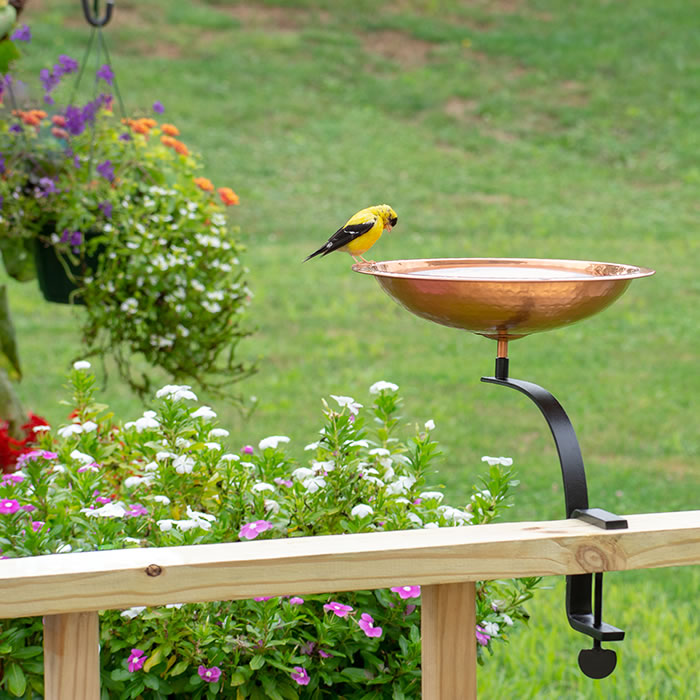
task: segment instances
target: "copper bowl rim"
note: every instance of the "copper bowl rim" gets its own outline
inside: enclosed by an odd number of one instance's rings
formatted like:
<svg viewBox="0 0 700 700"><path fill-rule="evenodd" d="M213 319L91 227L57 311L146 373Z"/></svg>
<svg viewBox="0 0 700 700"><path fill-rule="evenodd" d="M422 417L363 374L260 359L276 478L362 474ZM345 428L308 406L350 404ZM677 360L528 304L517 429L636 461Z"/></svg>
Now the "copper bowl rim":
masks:
<svg viewBox="0 0 700 700"><path fill-rule="evenodd" d="M535 283L586 282L613 280L637 279L653 275L656 271L652 269L626 264L585 260L540 258L425 258L423 259L405 259L385 261L356 263L351 268L356 272L381 277L428 280L439 280L463 283L473 282L486 283L491 282L498 283L531 284ZM545 266L555 264L566 264L573 265L580 270L583 266L600 265L621 268L627 271L622 273L607 275L592 275L588 278L576 277L559 277L546 279L501 277L479 277L460 278L447 275L432 274L428 277L424 275L414 274L410 271L398 272L379 269L379 265L390 265L400 263L442 263L449 263L451 268L463 263L480 263L493 266L506 265L510 263L527 263L533 266Z"/></svg>

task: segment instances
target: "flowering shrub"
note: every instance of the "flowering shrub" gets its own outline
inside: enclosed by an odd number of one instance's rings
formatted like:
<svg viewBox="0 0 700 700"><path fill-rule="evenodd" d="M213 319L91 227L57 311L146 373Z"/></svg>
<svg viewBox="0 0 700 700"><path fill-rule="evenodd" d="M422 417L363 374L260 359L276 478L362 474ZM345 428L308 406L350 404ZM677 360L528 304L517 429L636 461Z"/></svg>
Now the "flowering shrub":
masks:
<svg viewBox="0 0 700 700"><path fill-rule="evenodd" d="M433 421L415 427L409 439L398 437L406 422L397 414L401 404L396 385L381 381L370 388L372 404L368 409L350 397L335 396L323 403L324 423L317 440L307 445L302 465L285 451L291 438L279 435L231 450L224 445L230 433L217 425L215 412L208 406L195 406L196 396L188 386L163 386L152 409L124 425L115 424L93 400L95 381L87 362L78 362L71 373L75 419L60 428L39 431L40 448L19 458L19 470L2 478L0 489L0 546L5 557L116 548L177 545L354 532L458 526L488 522L506 507L509 489L514 483L507 458L490 458L487 474L464 508L445 504L442 491L430 485L439 446L432 438ZM389 589L322 595L259 597L250 600L114 610L101 613L101 653L103 697L258 698L340 697L354 700L416 698L420 692L420 586L410 581ZM522 604L531 597L537 579L478 584L476 637L480 656L510 636L511 628L527 618ZM9 620L0 624L0 646L4 651L4 688L12 695L23 695L28 687L41 694L41 627L37 619Z"/></svg>
<svg viewBox="0 0 700 700"><path fill-rule="evenodd" d="M52 248L77 286L72 298L87 307L82 333L90 354L114 354L121 372L134 389L144 392L150 387L147 373L135 374L132 354L140 354L150 366L162 368L176 381L188 380L214 390L235 381L250 370L234 359L234 347L247 333L241 326L242 314L251 295L245 281L235 229L226 224L225 208L238 204L238 196L228 187L218 187L201 175L201 159L180 140L177 126L148 117L119 119L114 115L111 91L115 76L107 64L95 71L102 92L84 105L58 105L57 100L66 79L73 80L80 67L72 57L62 54L54 65L38 74L44 99L40 110L18 104L17 78L9 74L0 77L0 98L4 112L0 125L0 249L8 274L21 281L34 278L36 246ZM12 35L16 43L30 40L29 29L23 26ZM157 101L152 108L159 119L164 107Z"/></svg>
<svg viewBox="0 0 700 700"><path fill-rule="evenodd" d="M41 426L49 425L44 419L30 412L26 422L20 426L20 430L23 436L20 440L12 437L9 430L9 426L7 421L0 421L0 473L14 472L16 467L17 460L24 454L33 450L33 446L36 440L36 434L37 430L42 430Z"/></svg>

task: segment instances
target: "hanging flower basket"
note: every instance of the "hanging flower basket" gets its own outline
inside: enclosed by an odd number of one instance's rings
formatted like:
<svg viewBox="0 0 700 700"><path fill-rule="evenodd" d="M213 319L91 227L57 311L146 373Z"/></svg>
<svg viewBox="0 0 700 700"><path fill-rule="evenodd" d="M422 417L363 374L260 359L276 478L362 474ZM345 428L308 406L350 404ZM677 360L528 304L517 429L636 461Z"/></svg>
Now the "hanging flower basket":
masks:
<svg viewBox="0 0 700 700"><path fill-rule="evenodd" d="M48 239L38 236L35 240L34 254L37 278L41 292L47 301L57 303L86 305L80 293L81 282L84 278L94 276L97 269L102 246L99 246L90 253L86 245L82 250L76 246L73 256L64 255L57 251L56 246ZM80 241L75 240L70 242L80 245L82 241L82 235ZM88 240L98 234L86 234Z"/></svg>

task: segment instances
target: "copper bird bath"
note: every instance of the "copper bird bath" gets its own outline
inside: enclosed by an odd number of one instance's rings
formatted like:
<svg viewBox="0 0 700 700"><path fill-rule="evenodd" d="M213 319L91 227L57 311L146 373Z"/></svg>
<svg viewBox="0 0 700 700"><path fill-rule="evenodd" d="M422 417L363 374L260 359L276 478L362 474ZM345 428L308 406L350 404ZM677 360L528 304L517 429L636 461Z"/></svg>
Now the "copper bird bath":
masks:
<svg viewBox="0 0 700 700"><path fill-rule="evenodd" d="M482 381L512 388L528 396L538 407L547 421L556 445L563 478L567 518L579 518L604 529L625 529L627 520L601 509L589 507L584 464L575 431L565 411L553 395L535 383L509 378L508 342L533 333L555 329L584 319L606 308L622 295L632 280L652 275L654 270L621 264L572 260L505 258L448 258L403 260L355 264L353 271L374 276L384 291L399 304L416 315L439 324L469 331L498 341L494 377L482 377ZM593 648L581 650L578 660L580 668L590 678L604 678L614 671L617 660L615 651L601 647L601 641L620 641L625 632L602 621L603 573L567 576L566 608L569 624L576 630L593 638Z"/></svg>

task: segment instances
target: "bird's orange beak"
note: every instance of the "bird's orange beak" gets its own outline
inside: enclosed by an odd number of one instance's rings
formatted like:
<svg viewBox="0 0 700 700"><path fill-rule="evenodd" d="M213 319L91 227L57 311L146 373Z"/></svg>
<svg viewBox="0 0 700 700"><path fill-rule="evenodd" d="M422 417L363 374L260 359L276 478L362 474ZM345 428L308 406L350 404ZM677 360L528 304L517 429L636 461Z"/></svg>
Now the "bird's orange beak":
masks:
<svg viewBox="0 0 700 700"><path fill-rule="evenodd" d="M391 231L393 227L392 226L390 223L386 223L385 228L386 231L389 232Z"/></svg>

